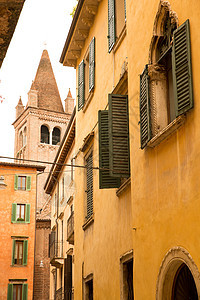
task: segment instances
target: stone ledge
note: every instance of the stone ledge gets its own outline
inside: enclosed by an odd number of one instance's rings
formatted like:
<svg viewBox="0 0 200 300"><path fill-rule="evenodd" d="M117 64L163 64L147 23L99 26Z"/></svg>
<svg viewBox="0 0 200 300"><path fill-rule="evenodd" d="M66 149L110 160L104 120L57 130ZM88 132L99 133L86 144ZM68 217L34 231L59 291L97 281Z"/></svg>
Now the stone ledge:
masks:
<svg viewBox="0 0 200 300"><path fill-rule="evenodd" d="M82 227L84 231L92 224L93 224L94 220L94 215L92 215L84 224Z"/></svg>
<svg viewBox="0 0 200 300"><path fill-rule="evenodd" d="M130 176L127 180L126 178L126 181L117 189L116 194L118 198L129 186L130 184L131 186L131 177Z"/></svg>
<svg viewBox="0 0 200 300"><path fill-rule="evenodd" d="M162 130L147 143L147 146L152 148L158 145L164 140L170 136L180 127L185 123L185 119L186 119L185 115L182 115L178 117Z"/></svg>

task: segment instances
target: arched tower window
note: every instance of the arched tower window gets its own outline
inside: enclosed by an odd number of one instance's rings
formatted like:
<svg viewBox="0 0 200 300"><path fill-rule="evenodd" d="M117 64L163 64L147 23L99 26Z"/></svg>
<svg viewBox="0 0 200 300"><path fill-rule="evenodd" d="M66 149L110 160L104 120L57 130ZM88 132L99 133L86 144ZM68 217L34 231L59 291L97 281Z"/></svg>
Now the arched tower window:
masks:
<svg viewBox="0 0 200 300"><path fill-rule="evenodd" d="M19 137L19 148L20 150L23 146L23 135L21 130Z"/></svg>
<svg viewBox="0 0 200 300"><path fill-rule="evenodd" d="M60 141L60 129L56 127L53 129L52 136L52 143L53 145L57 145Z"/></svg>
<svg viewBox="0 0 200 300"><path fill-rule="evenodd" d="M25 126L24 131L23 144L24 145L26 145L27 141L27 130Z"/></svg>
<svg viewBox="0 0 200 300"><path fill-rule="evenodd" d="M41 141L39 142L49 144L49 128L48 130L47 126L43 125L41 127Z"/></svg>

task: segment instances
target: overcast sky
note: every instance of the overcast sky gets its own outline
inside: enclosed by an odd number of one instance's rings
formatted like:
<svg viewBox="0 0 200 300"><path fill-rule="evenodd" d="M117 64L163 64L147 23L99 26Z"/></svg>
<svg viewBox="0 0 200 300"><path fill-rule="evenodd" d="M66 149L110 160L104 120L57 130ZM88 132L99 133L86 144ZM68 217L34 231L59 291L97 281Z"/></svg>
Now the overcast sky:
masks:
<svg viewBox="0 0 200 300"><path fill-rule="evenodd" d="M38 65L44 48L48 50L54 73L62 101L66 98L69 88L71 89L72 95L75 99L75 70L72 68L64 67L59 62L62 51L72 20L71 13L74 5L76 4L76 0L26 0L22 11L14 34L2 66L0 70L0 96L6 99L0 104L0 156L5 156L14 157L14 128L12 124L15 119L15 108L21 95L24 106L26 105L28 97L27 93L30 89L32 81L34 80Z"/></svg>

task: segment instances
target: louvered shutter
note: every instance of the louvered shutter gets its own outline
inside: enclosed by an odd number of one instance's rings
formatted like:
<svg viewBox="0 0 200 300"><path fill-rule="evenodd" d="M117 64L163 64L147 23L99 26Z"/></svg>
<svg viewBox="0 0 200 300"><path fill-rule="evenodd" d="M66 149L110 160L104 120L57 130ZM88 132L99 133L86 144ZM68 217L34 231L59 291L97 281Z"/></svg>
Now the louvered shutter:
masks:
<svg viewBox="0 0 200 300"><path fill-rule="evenodd" d="M110 53L115 43L116 36L115 33L115 0L108 0L108 41L109 51Z"/></svg>
<svg viewBox="0 0 200 300"><path fill-rule="evenodd" d="M94 88L95 80L95 37L94 37L91 42L89 48L89 92Z"/></svg>
<svg viewBox="0 0 200 300"><path fill-rule="evenodd" d="M15 263L15 250L16 244L16 240L13 239L12 250L12 265L16 264Z"/></svg>
<svg viewBox="0 0 200 300"><path fill-rule="evenodd" d="M176 112L176 116L179 116L193 107L193 100L192 77L191 55L190 44L190 37L189 20L188 20L179 27L179 28L174 31L173 36L172 62L173 81L174 89L175 104Z"/></svg>
<svg viewBox="0 0 200 300"><path fill-rule="evenodd" d="M151 134L150 117L150 109L149 90L149 82L148 69L148 65L146 65L144 70L142 74L140 76L140 131L141 145L141 149L142 149L146 146L148 142L151 138Z"/></svg>
<svg viewBox="0 0 200 300"><path fill-rule="evenodd" d="M116 188L120 186L120 180L121 179L110 176L109 167L109 140L108 119L108 111L104 110L98 112L99 135L99 169L100 167L99 174L99 187L100 189L111 188ZM101 170L101 168L104 168L108 170Z"/></svg>
<svg viewBox="0 0 200 300"><path fill-rule="evenodd" d="M28 284L23 284L22 289L22 300L27 300L28 298Z"/></svg>
<svg viewBox="0 0 200 300"><path fill-rule="evenodd" d="M7 300L13 300L13 284L8 284L7 296Z"/></svg>
<svg viewBox="0 0 200 300"><path fill-rule="evenodd" d="M12 223L16 223L16 215L17 205L18 204L14 203L12 205L12 210L11 221Z"/></svg>
<svg viewBox="0 0 200 300"><path fill-rule="evenodd" d="M67 255L67 258L64 259L64 300L71 300L72 298L72 257L71 255Z"/></svg>
<svg viewBox="0 0 200 300"><path fill-rule="evenodd" d="M30 204L26 204L26 208L25 217L25 221L26 223L30 223Z"/></svg>
<svg viewBox="0 0 200 300"><path fill-rule="evenodd" d="M129 124L128 101L128 95L119 95L109 94L109 115L108 113L109 121L109 153L110 171L110 175L114 177L124 177L128 178L130 175L130 168L129 145Z"/></svg>
<svg viewBox="0 0 200 300"><path fill-rule="evenodd" d="M78 70L78 111L80 111L84 104L85 98L85 78L84 65L85 67L84 63L84 59L79 65Z"/></svg>
<svg viewBox="0 0 200 300"><path fill-rule="evenodd" d="M93 152L91 152L86 160L86 172L87 172L86 176L87 180L87 191L86 189L87 197L87 214L86 219L90 218L93 214Z"/></svg>
<svg viewBox="0 0 200 300"><path fill-rule="evenodd" d="M26 176L26 190L29 191L31 190L31 176Z"/></svg>
<svg viewBox="0 0 200 300"><path fill-rule="evenodd" d="M14 182L14 189L17 190L18 190L18 177L19 176L15 175Z"/></svg>
<svg viewBox="0 0 200 300"><path fill-rule="evenodd" d="M125 22L126 20L126 0L124 0L124 8L125 18Z"/></svg>
<svg viewBox="0 0 200 300"><path fill-rule="evenodd" d="M24 240L23 243L23 265L27 265L28 255L28 240Z"/></svg>

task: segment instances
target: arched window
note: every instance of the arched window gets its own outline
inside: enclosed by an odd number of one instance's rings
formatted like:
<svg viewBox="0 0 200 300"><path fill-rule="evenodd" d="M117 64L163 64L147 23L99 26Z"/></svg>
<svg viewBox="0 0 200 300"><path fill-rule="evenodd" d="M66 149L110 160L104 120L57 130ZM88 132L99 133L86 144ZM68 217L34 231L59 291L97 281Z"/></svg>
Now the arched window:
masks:
<svg viewBox="0 0 200 300"><path fill-rule="evenodd" d="M41 128L41 141L39 142L49 144L49 131L47 127L48 126L42 125Z"/></svg>
<svg viewBox="0 0 200 300"><path fill-rule="evenodd" d="M20 150L23 146L23 135L21 130L19 137L19 148Z"/></svg>
<svg viewBox="0 0 200 300"><path fill-rule="evenodd" d="M23 146L26 145L27 139L27 130L25 126L24 131L23 144Z"/></svg>
<svg viewBox="0 0 200 300"><path fill-rule="evenodd" d="M60 129L56 127L53 129L52 138L52 143L53 145L57 145L60 141Z"/></svg>

